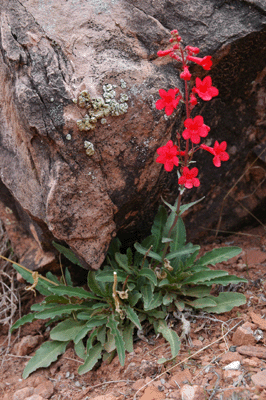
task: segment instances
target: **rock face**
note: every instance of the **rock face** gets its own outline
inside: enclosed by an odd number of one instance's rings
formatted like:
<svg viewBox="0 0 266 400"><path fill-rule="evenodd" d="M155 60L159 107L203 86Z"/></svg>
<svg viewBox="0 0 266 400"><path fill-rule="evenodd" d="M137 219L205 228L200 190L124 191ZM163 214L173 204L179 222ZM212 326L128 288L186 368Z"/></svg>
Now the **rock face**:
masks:
<svg viewBox="0 0 266 400"><path fill-rule="evenodd" d="M209 104L199 105L198 111L212 129L210 134L211 140L227 140L231 160L219 169L212 168L212 159L199 154L201 187L186 194L186 202L208 194L208 198L187 216L190 238L197 237L216 224L222 210L221 229L230 229L242 223L248 215L246 208L260 217L258 209L265 200L265 116L265 20L266 5L263 1L237 1L231 6L223 1L202 0L154 1L98 0L55 0L51 1L21 0L2 0L0 6L1 18L0 55L0 90L1 186L0 203L1 217L12 237L15 248L17 230L31 243L32 253L28 254L29 244L20 251L26 266L36 269L53 260L52 240L59 240L72 248L88 268L100 268L111 239L118 231L124 238L136 239L147 233L161 196L173 201L178 192L175 173L165 173L155 161L157 148L175 135L176 128L181 130L185 114L181 107L176 115L166 119L154 106L159 88L182 87L172 60L157 59L156 52L166 47L170 30L177 28L182 36L184 43L200 47L202 55L214 55L214 67L210 73L221 94ZM128 97L128 111L118 116L107 115L105 125L98 119L94 129L79 131L76 121L84 117L87 112L72 101L85 89L92 97L102 97L107 84L115 86L116 98L124 94ZM94 152L88 152L86 142L93 146ZM242 176L244 168L249 167L248 172Z"/></svg>

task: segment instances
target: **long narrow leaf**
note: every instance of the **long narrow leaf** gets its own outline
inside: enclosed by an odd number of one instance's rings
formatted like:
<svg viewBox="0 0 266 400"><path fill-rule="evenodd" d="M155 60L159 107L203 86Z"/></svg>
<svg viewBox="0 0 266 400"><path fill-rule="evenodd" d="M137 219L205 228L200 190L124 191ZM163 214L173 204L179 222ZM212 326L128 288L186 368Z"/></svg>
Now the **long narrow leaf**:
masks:
<svg viewBox="0 0 266 400"><path fill-rule="evenodd" d="M170 344L171 349L172 357L171 359L176 357L178 355L180 348L181 343L179 338L175 331L167 327L167 325L165 321L160 320L158 326L157 331L161 333L163 336ZM165 362L169 360L163 358L158 360L159 365L160 364Z"/></svg>
<svg viewBox="0 0 266 400"><path fill-rule="evenodd" d="M81 268L85 268L84 267L80 262L78 258L71 249L67 248L66 247L59 244L53 241L53 246L62 254L70 261L74 264L75 264L81 267Z"/></svg>
<svg viewBox="0 0 266 400"><path fill-rule="evenodd" d="M92 347L89 351L86 357L83 365L82 365L78 368L78 372L80 375L84 374L92 369L100 358L101 358L101 354L103 349L103 347L101 343L97 343L96 346Z"/></svg>
<svg viewBox="0 0 266 400"><path fill-rule="evenodd" d="M138 243L135 243L134 246L137 251L142 254L145 255L148 252L148 256L156 260L161 261L162 261L162 256L156 253L151 250L149 252L148 251L148 249L143 247L143 246Z"/></svg>
<svg viewBox="0 0 266 400"><path fill-rule="evenodd" d="M74 340L78 334L84 327L85 323L80 321L76 321L72 318L69 318L59 323L51 330L50 335L50 336L52 340L56 340L67 341Z"/></svg>
<svg viewBox="0 0 266 400"><path fill-rule="evenodd" d="M242 249L238 247L220 247L220 248L212 250L213 251L208 252L197 261L196 264L197 266L212 265L214 266L215 264L220 263L234 257L238 255L242 252Z"/></svg>
<svg viewBox="0 0 266 400"><path fill-rule="evenodd" d="M80 287L76 287L68 286L60 285L62 286L58 286L50 287L49 289L52 293L60 295L66 295L70 297L76 297L86 299L92 299L99 300L99 298L93 294Z"/></svg>
<svg viewBox="0 0 266 400"><path fill-rule="evenodd" d="M36 313L30 313L26 315L25 315L21 318L16 321L12 326L10 329L10 333L11 333L16 329L17 329L21 326L27 323L31 323L36 317Z"/></svg>

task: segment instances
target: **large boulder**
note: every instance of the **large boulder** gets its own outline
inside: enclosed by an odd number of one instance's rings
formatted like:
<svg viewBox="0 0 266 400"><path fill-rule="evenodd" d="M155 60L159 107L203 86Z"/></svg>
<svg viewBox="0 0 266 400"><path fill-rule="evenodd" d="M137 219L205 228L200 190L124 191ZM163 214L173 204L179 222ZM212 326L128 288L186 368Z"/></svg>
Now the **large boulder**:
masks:
<svg viewBox="0 0 266 400"><path fill-rule="evenodd" d="M181 107L175 115L168 118L154 108L159 88L182 87L175 65L171 60L157 58L157 50L166 48L170 30L178 28L184 43L200 47L202 55L213 55L214 67L210 73L221 94L211 102L199 105L197 110L212 129L210 135L213 144L214 139L227 141L231 160L218 169L213 168L212 159L202 154L198 156L201 184L200 188L187 193L184 200L191 201L207 194L206 199L186 217L190 237L194 238L216 226L220 216L220 230L232 229L242 223L251 211L256 213L265 198L265 158L263 154L265 139L265 15L266 7L264 2L258 0L239 2L230 5L223 1L203 0L153 1L136 0L132 2L124 0L58 0L40 2L35 0L2 0L0 6L1 18L0 55L0 98L1 176L0 213L15 247L19 247L26 266L36 269L53 262L52 240L60 241L73 249L87 268L99 269L112 238L118 233L129 243L147 234L162 195L172 202L178 194L176 173L166 173L155 161L157 148L174 136L177 129L181 130L185 114ZM117 100L105 115L102 106L94 98ZM88 112L85 107L93 104L97 115L94 120L83 119ZM22 251L20 237L24 235L29 241ZM195 67L195 71L203 78L205 72ZM246 166L251 166L246 174L242 176Z"/></svg>

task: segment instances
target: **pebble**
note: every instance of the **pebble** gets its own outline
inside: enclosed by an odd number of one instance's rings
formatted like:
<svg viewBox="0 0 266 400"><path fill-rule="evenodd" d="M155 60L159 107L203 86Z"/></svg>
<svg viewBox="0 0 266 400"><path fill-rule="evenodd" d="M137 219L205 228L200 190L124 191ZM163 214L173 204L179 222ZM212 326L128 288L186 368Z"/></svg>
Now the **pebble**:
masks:
<svg viewBox="0 0 266 400"><path fill-rule="evenodd" d="M240 361L234 361L224 367L224 370L237 370L239 369L241 364L240 365Z"/></svg>
<svg viewBox="0 0 266 400"><path fill-rule="evenodd" d="M247 355L252 357L263 358L261 359L266 359L266 348L257 346L240 346L238 347L237 348L237 352L243 355Z"/></svg>
<svg viewBox="0 0 266 400"><path fill-rule="evenodd" d="M266 370L263 370L251 376L251 380L253 381L254 385L264 389L266 388Z"/></svg>

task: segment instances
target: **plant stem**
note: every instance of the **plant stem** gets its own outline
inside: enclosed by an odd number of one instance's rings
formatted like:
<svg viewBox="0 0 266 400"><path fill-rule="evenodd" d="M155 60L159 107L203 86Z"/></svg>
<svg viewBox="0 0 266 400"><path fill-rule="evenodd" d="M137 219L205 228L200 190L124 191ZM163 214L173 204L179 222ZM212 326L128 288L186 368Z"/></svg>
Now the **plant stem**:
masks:
<svg viewBox="0 0 266 400"><path fill-rule="evenodd" d="M171 236L171 234L177 223L179 216L179 214L181 203L182 194L180 193L179 193L177 206L176 211L176 215L172 225L169 230L167 237L168 238L172 237ZM164 260L165 257L167 253L170 244L168 241L165 245L163 252L162 259Z"/></svg>

